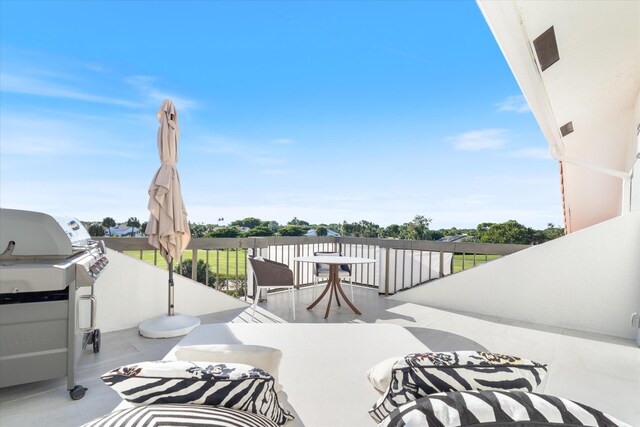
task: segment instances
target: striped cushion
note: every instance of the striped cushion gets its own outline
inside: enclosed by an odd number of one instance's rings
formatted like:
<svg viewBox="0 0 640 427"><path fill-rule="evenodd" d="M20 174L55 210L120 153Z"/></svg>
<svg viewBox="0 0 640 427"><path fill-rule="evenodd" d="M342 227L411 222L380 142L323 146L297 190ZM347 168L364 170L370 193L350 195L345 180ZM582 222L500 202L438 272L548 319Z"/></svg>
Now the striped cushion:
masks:
<svg viewBox="0 0 640 427"><path fill-rule="evenodd" d="M144 427L179 426L186 427L198 426L221 427L278 427L274 422L263 416L227 408L201 405L159 404L155 405L137 407L116 411L85 424L81 427Z"/></svg>
<svg viewBox="0 0 640 427"><path fill-rule="evenodd" d="M546 375L546 365L512 356L491 353L471 351L449 352L410 354L396 362L392 368L390 385L370 411L371 416L379 422L397 407L411 401L433 393L469 390L511 390L534 391Z"/></svg>
<svg viewBox="0 0 640 427"><path fill-rule="evenodd" d="M517 391L466 391L462 392L439 393L420 398L399 407L380 423L378 427L427 427L480 426L484 427L495 426L587 426L610 427L631 427L608 415L582 404L565 399L547 395Z"/></svg>
<svg viewBox="0 0 640 427"><path fill-rule="evenodd" d="M263 415L281 426L294 417L280 406L274 387L275 382L272 376L259 368L242 364L183 361L153 361L128 365L112 370L102 376L103 381L119 393L122 398L136 405L143 405L169 403L182 403L203 404L231 408Z"/></svg>
<svg viewBox="0 0 640 427"><path fill-rule="evenodd" d="M278 381L279 366L282 356L282 352L278 349L264 346L239 344L211 344L207 345L176 346L174 355L177 360L190 361L199 361L219 363L239 363L254 366L263 370L273 376L275 381L275 389L277 393L283 389Z"/></svg>

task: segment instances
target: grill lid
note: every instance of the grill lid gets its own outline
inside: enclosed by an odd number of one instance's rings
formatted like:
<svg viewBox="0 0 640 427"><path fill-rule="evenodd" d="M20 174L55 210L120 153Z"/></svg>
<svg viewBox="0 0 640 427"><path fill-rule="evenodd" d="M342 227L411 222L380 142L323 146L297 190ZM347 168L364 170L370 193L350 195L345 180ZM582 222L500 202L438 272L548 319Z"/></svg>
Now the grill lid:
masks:
<svg viewBox="0 0 640 427"><path fill-rule="evenodd" d="M9 209L0 209L0 259L14 259L22 257L47 257L62 258L70 256L79 250L85 250L89 243L90 237L88 233L78 220L71 218L55 218L49 215L39 212Z"/></svg>

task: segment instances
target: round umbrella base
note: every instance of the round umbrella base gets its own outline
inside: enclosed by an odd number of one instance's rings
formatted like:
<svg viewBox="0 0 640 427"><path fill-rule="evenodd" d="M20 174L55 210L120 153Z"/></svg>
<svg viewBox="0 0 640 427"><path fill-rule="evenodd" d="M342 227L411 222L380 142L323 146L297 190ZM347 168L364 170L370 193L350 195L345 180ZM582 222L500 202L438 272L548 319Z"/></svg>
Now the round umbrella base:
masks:
<svg viewBox="0 0 640 427"><path fill-rule="evenodd" d="M193 329L201 324L200 318L184 315L177 313L170 316L167 314L143 321L139 326L139 334L148 338L168 338L182 336L187 334Z"/></svg>

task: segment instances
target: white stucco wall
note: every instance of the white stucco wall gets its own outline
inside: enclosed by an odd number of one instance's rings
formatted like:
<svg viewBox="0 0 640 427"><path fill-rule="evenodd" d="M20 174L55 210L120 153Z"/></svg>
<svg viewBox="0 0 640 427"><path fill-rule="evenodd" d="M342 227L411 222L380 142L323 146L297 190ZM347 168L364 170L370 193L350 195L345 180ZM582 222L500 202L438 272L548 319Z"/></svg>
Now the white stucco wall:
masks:
<svg viewBox="0 0 640 427"><path fill-rule="evenodd" d="M168 312L168 271L115 251L108 249L109 264L96 283L94 290L97 300L97 326L104 332L135 327L145 320ZM211 288L174 273L175 291L175 312L194 316L239 308L246 308L247 304Z"/></svg>
<svg viewBox="0 0 640 427"><path fill-rule="evenodd" d="M634 122L635 128L631 131L635 133L635 139L636 143L635 150L636 157L634 160L634 165L632 170L631 189L631 198L630 207L632 211L640 211L640 160L638 160L638 156L640 156L640 92L639 90L636 100L635 105Z"/></svg>
<svg viewBox="0 0 640 427"><path fill-rule="evenodd" d="M536 323L633 339L637 333L630 323L631 313L640 311L640 212L633 213L610 220L541 245L536 246L463 272L393 295L392 299L437 307Z"/></svg>

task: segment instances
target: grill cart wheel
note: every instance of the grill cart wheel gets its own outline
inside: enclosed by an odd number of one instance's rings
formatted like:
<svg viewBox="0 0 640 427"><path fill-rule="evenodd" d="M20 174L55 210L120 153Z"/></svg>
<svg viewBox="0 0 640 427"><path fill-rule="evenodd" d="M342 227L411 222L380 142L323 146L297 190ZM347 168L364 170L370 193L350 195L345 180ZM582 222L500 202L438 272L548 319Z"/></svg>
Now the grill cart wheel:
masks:
<svg viewBox="0 0 640 427"><path fill-rule="evenodd" d="M99 329L95 329L92 334L92 338L93 350L94 353L98 353L100 352L101 342L101 333Z"/></svg>
<svg viewBox="0 0 640 427"><path fill-rule="evenodd" d="M85 393L87 389L80 385L76 385L73 389L69 391L70 396L72 400L78 400L84 397Z"/></svg>

